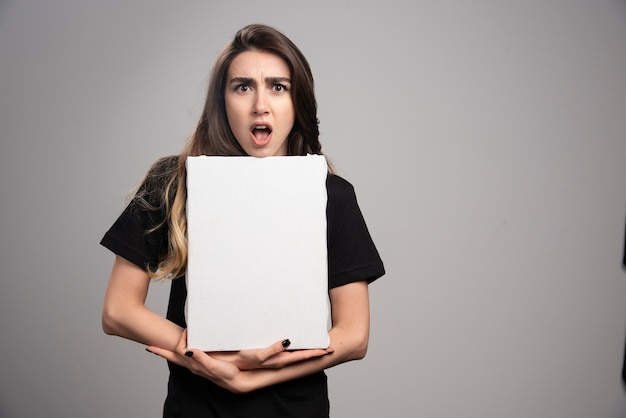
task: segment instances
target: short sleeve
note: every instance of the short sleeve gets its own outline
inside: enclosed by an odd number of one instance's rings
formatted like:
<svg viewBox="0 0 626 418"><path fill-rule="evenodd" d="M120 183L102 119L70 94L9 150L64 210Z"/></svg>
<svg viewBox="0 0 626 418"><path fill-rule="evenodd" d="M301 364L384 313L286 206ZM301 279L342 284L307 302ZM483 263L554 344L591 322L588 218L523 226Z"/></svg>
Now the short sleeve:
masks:
<svg viewBox="0 0 626 418"><path fill-rule="evenodd" d="M117 255L121 256L139 267L145 270L149 268L155 268L165 245L164 241L165 237L163 230L157 230L153 232L148 232L158 224L157 212L142 208L133 200L126 208L102 238L100 244L107 248Z"/></svg>
<svg viewBox="0 0 626 418"><path fill-rule="evenodd" d="M168 241L165 214L161 204L164 196L164 185L168 184L176 169L178 157L174 155L160 158L151 166L142 183L130 203L102 238L100 244L144 270L156 268L161 257L167 251Z"/></svg>
<svg viewBox="0 0 626 418"><path fill-rule="evenodd" d="M370 235L357 201L353 186L342 178L336 175L328 175L327 182L328 201L327 206L327 236L329 279L329 289L357 281L366 281L370 283L385 274L384 265Z"/></svg>

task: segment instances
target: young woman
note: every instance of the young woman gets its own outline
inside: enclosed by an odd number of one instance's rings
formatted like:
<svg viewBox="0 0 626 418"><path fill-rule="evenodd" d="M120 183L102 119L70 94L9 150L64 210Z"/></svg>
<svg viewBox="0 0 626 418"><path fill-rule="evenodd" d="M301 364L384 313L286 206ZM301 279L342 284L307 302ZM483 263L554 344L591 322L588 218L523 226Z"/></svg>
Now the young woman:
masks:
<svg viewBox="0 0 626 418"><path fill-rule="evenodd" d="M185 205L186 157L201 155L248 155L254 157L321 154L313 79L308 62L297 47L279 31L263 25L252 25L242 28L220 54L213 68L204 109L195 132L187 142L180 155L161 159L152 166L131 202L100 242L116 254L105 296L102 319L104 331L148 345L147 350L167 359L170 372L164 417L329 417L329 408L325 369L344 362L364 357L368 346L369 328L368 284L384 274L383 264L371 239L357 203L353 188L347 181L329 172L327 180L327 240L332 327L329 332L331 343L329 349L288 351L289 340L279 341L267 348L225 353L206 353L186 346L184 307L186 298L185 271L187 254ZM150 279L172 278L171 292L166 319L144 306Z"/></svg>

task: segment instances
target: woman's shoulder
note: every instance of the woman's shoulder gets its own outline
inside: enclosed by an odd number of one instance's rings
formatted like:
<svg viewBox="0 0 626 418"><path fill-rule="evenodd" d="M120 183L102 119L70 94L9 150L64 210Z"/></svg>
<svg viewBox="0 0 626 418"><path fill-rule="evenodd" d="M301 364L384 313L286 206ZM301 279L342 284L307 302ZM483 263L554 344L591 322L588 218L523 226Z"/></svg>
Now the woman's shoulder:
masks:
<svg viewBox="0 0 626 418"><path fill-rule="evenodd" d="M176 155L169 155L158 159L150 166L139 186L135 195L135 200L144 203L139 206L147 206L155 209L161 206L164 197L170 185L172 179L176 176L178 169L178 161L179 157Z"/></svg>
<svg viewBox="0 0 626 418"><path fill-rule="evenodd" d="M145 175L144 182L148 185L154 182L161 185L164 180L166 182L177 174L179 155L169 155L158 159L152 164Z"/></svg>
<svg viewBox="0 0 626 418"><path fill-rule="evenodd" d="M148 171L147 175L158 176L169 175L171 176L176 170L178 166L179 155L169 155L162 157L158 158L150 167Z"/></svg>
<svg viewBox="0 0 626 418"><path fill-rule="evenodd" d="M349 181L342 177L338 175L333 173L329 173L327 177L327 187L335 190L342 191L348 191L353 190L353 186Z"/></svg>
<svg viewBox="0 0 626 418"><path fill-rule="evenodd" d="M349 181L342 177L336 174L328 174L326 184L328 197L330 201L344 202L356 199L353 185Z"/></svg>

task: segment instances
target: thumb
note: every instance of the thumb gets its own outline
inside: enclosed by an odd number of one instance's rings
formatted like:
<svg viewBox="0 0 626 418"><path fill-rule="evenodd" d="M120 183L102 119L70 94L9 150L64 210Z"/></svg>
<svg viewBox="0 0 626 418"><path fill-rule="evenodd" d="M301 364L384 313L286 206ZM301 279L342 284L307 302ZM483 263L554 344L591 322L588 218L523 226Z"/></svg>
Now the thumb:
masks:
<svg viewBox="0 0 626 418"><path fill-rule="evenodd" d="M273 344L269 347L271 349L271 353L273 354L277 354L286 350L287 350L290 345L291 345L291 341L289 339L285 339L285 340L278 341Z"/></svg>

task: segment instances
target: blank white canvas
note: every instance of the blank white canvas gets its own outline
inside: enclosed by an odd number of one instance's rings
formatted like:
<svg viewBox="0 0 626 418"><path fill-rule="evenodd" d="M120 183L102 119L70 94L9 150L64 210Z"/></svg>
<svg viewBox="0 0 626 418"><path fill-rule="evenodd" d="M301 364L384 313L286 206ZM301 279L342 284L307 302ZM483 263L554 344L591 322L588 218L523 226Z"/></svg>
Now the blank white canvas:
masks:
<svg viewBox="0 0 626 418"><path fill-rule="evenodd" d="M265 158L200 156L187 158L187 206L189 251L188 255L186 316L188 331L188 346L206 351L224 351L264 347L288 337L291 341L291 349L328 347L329 343L328 330L328 301L326 223L327 192L326 188L327 166L324 156L309 155Z"/></svg>

